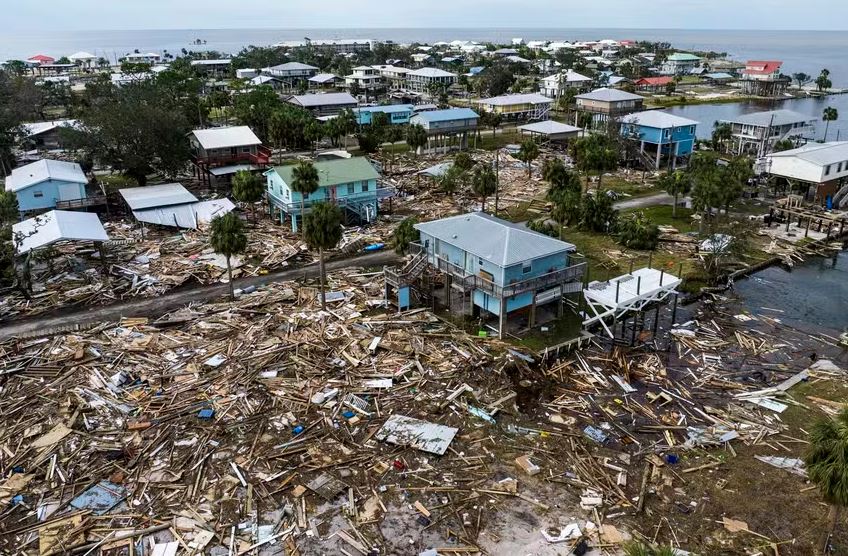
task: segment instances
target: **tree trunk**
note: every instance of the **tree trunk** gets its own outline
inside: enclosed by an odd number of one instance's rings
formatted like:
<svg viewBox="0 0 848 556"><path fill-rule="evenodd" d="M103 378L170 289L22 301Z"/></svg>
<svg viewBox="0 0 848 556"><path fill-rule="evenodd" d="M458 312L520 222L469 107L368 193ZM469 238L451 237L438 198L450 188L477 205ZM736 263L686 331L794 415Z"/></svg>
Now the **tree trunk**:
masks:
<svg viewBox="0 0 848 556"><path fill-rule="evenodd" d="M602 191L602 179L603 171L599 171L598 176L598 185L597 189L599 192Z"/></svg>
<svg viewBox="0 0 848 556"><path fill-rule="evenodd" d="M678 200L678 193L674 193L674 201L672 218L676 218L678 216L676 215Z"/></svg>
<svg viewBox="0 0 848 556"><path fill-rule="evenodd" d="M826 127L824 136L824 140L826 143L829 127L829 121L831 120L826 120Z"/></svg>
<svg viewBox="0 0 848 556"><path fill-rule="evenodd" d="M228 254L226 258L227 262L227 266L228 278L230 293L231 300L235 300L234 292L234 288L232 276L231 259Z"/></svg>
<svg viewBox="0 0 848 556"><path fill-rule="evenodd" d="M485 214L486 198L484 195L482 198L482 212L484 212Z"/></svg>
<svg viewBox="0 0 848 556"><path fill-rule="evenodd" d="M301 193L301 208L300 215L301 217L300 228L302 238L305 238L304 224L305 210L305 200L304 195L305 194Z"/></svg>
<svg viewBox="0 0 848 556"><path fill-rule="evenodd" d="M319 264L320 282L321 296L322 310L326 310L325 280L325 276L324 253L323 248L319 248Z"/></svg>

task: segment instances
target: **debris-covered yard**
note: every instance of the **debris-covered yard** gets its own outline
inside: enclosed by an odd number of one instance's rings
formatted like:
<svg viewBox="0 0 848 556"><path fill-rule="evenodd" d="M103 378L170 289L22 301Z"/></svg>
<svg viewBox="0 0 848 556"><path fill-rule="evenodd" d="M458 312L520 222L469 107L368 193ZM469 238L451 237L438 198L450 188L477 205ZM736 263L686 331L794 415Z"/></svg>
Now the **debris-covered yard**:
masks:
<svg viewBox="0 0 848 556"><path fill-rule="evenodd" d="M372 271L352 269L330 275L331 306L323 313L313 284L279 283L229 301L197 305L154 319L130 317L75 334L0 343L2 388L0 552L55 555L107 548L117 553L206 554L418 554L434 548L440 554L564 554L583 537L597 554L613 554L626 538L654 540L699 553L750 553L809 554L825 524L827 510L797 464L810 420L843 404L845 353L827 331L796 330L777 319L744 315L729 299L706 305L674 332L668 351L609 351L597 347L555 362L491 339L469 335L421 308L397 315L382 308L382 282Z"/></svg>

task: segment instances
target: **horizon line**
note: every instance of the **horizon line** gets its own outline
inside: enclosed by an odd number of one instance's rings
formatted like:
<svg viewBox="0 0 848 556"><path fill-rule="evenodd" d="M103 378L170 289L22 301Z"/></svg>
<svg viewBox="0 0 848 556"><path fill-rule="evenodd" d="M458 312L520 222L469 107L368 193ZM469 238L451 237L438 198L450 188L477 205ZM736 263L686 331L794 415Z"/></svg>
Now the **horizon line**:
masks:
<svg viewBox="0 0 848 556"><path fill-rule="evenodd" d="M722 31L785 32L844 32L848 29L780 28L749 28L735 27L713 28L657 27L646 27L642 26L624 27L620 26L604 27L578 26L573 27L477 26L409 26L373 27L353 26L347 27L309 26L281 27L270 26L253 26L251 27L197 27L119 28L89 28L67 29L66 32L138 32L161 31L238 31L242 30L289 31L358 31L366 30L381 31L416 30L421 31L459 30L466 31L588 31L596 30L613 31L697 31L705 32ZM36 31L55 33L57 30L41 28L25 28L19 27L17 31L29 33Z"/></svg>

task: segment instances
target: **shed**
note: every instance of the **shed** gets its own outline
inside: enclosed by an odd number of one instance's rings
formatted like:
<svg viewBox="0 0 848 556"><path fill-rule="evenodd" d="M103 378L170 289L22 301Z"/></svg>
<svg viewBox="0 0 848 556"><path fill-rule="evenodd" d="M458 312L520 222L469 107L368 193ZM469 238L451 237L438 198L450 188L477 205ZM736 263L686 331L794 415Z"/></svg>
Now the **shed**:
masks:
<svg viewBox="0 0 848 556"><path fill-rule="evenodd" d="M120 193L138 221L152 224L174 226L184 228L196 228L198 220L195 211L195 205L198 201L196 197L188 191L179 183L170 183L157 185L120 189Z"/></svg>

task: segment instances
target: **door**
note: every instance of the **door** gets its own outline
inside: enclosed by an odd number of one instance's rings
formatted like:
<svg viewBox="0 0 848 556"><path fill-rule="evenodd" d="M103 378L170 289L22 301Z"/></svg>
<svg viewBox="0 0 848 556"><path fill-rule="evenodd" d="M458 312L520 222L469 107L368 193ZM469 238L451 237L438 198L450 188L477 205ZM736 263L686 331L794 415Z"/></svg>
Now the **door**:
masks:
<svg viewBox="0 0 848 556"><path fill-rule="evenodd" d="M58 186L58 192L59 200L62 201L76 200L81 198L80 191L80 185L76 183L59 183Z"/></svg>

